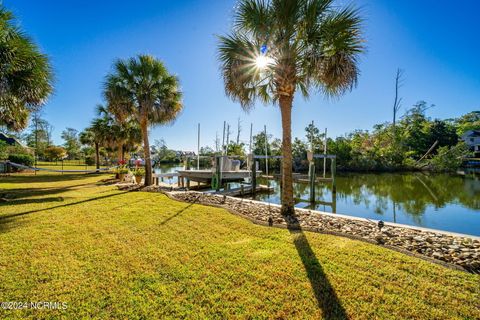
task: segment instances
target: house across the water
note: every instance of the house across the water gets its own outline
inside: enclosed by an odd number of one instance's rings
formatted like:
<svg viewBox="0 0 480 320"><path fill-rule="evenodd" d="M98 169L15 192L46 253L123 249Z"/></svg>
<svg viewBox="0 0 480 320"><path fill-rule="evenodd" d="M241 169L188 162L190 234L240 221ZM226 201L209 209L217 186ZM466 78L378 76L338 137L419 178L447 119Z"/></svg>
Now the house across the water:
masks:
<svg viewBox="0 0 480 320"><path fill-rule="evenodd" d="M471 151L475 152L475 157L480 157L480 130L469 130L463 134L461 139L469 146Z"/></svg>

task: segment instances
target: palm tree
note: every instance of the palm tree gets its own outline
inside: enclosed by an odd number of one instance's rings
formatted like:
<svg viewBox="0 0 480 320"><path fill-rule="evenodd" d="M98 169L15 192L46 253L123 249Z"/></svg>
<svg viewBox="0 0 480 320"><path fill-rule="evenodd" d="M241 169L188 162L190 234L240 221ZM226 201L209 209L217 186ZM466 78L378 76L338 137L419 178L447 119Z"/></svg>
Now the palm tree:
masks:
<svg viewBox="0 0 480 320"><path fill-rule="evenodd" d="M7 10L0 3L0 125L5 125L9 130L19 131L23 129L27 126L29 113L33 111L38 110L53 90L52 84L53 74L47 56L40 52L38 48L31 39L27 36L16 26L13 14Z"/></svg>
<svg viewBox="0 0 480 320"><path fill-rule="evenodd" d="M295 93L300 92L306 99L312 89L318 89L328 97L338 96L356 86L359 71L357 65L358 57L364 50L361 34L361 20L356 10L349 8L338 10L333 4L334 0L240 0L234 18L234 27L229 35L219 37L218 54L227 95L235 101L239 101L243 109L248 110L254 106L256 98L265 103L278 103L280 108L283 132L282 149L282 214L292 214L294 209L292 167L291 118L292 105Z"/></svg>
<svg viewBox="0 0 480 320"><path fill-rule="evenodd" d="M127 60L119 60L114 63L114 71L106 77L104 92L105 97L108 102L108 107L118 118L122 123L130 115L134 117L141 129L145 156L145 186L151 185L152 181L152 167L148 134L148 128L153 125L172 123L182 109L181 94L179 87L178 79L169 73L161 61L149 55L141 55Z"/></svg>
<svg viewBox="0 0 480 320"><path fill-rule="evenodd" d="M86 139L91 138L99 144L117 151L119 163L123 161L125 152L135 150L142 140L142 136L138 124L129 117L122 119L122 122L107 108L100 104L96 106L96 110L98 117L93 120L90 127L87 129L93 132L93 136L87 136Z"/></svg>
<svg viewBox="0 0 480 320"><path fill-rule="evenodd" d="M95 159L96 167L97 171L98 171L100 167L99 152L99 147L101 142L101 138L99 134L99 133L94 126L95 120L94 120L91 126L82 131L79 136L80 142L85 145L94 146L95 150Z"/></svg>

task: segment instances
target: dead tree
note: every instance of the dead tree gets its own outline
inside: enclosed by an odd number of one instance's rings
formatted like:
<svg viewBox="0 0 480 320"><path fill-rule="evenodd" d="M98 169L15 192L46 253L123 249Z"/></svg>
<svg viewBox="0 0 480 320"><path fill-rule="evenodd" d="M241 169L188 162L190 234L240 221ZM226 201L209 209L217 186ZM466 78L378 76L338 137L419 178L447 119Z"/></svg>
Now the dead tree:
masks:
<svg viewBox="0 0 480 320"><path fill-rule="evenodd" d="M401 103L402 99L399 95L399 89L403 84L404 77L403 79L404 71L398 67L395 79L395 96L393 108L393 128L395 129L397 114L401 107Z"/></svg>

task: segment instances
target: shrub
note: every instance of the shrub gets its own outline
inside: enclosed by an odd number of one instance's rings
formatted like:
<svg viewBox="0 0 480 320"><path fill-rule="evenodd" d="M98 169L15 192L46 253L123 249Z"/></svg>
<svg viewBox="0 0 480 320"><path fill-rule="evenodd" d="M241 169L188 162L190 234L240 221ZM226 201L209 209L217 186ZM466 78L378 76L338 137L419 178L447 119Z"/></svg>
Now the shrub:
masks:
<svg viewBox="0 0 480 320"><path fill-rule="evenodd" d="M7 159L8 155L8 146L5 141L0 141L0 160Z"/></svg>
<svg viewBox="0 0 480 320"><path fill-rule="evenodd" d="M45 150L45 154L46 158L50 161L55 161L63 158L66 157L66 152L64 148L59 146L48 146Z"/></svg>
<svg viewBox="0 0 480 320"><path fill-rule="evenodd" d="M122 166L118 167L116 170L115 168L115 173L120 174L128 174L129 170L126 166Z"/></svg>
<svg viewBox="0 0 480 320"><path fill-rule="evenodd" d="M143 168L137 168L132 171L132 172L135 177L140 177L145 175L145 169Z"/></svg>
<svg viewBox="0 0 480 320"><path fill-rule="evenodd" d="M465 143L462 142L450 148L448 146L440 147L437 154L429 161L434 171L441 171L443 172L454 171L460 168L463 162L463 158L471 156L471 153Z"/></svg>
<svg viewBox="0 0 480 320"><path fill-rule="evenodd" d="M87 156L85 159L87 165L91 166L96 164L95 157L96 156Z"/></svg>
<svg viewBox="0 0 480 320"><path fill-rule="evenodd" d="M8 160L15 163L27 166L32 166L34 163L34 158L32 155L24 154L11 154L8 156ZM14 169L14 171L17 171L19 169Z"/></svg>

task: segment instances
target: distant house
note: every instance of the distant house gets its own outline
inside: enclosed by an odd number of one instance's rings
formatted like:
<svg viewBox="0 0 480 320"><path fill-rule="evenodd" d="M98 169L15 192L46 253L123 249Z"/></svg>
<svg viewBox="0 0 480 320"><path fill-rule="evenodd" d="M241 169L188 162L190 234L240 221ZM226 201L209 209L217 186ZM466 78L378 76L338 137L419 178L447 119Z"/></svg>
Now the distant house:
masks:
<svg viewBox="0 0 480 320"><path fill-rule="evenodd" d="M196 155L196 153L192 151L176 151L176 157L180 158L187 157L195 157Z"/></svg>
<svg viewBox="0 0 480 320"><path fill-rule="evenodd" d="M0 132L0 141L4 141L7 145L12 146L20 146L25 148L25 146L15 138L13 137L8 136L5 134Z"/></svg>
<svg viewBox="0 0 480 320"><path fill-rule="evenodd" d="M470 148L470 150L474 151L476 156L480 156L480 130L469 130L463 134L461 138Z"/></svg>

